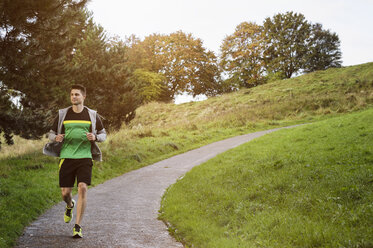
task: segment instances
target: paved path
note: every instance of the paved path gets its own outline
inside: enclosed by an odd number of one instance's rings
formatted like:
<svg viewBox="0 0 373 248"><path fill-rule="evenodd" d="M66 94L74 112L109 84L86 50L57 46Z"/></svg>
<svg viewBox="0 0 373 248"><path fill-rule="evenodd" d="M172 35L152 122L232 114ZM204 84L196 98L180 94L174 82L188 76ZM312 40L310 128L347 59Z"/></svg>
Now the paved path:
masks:
<svg viewBox="0 0 373 248"><path fill-rule="evenodd" d="M88 190L88 203L82 224L84 239L71 239L73 223L67 224L63 222L63 212L66 204L62 202L56 205L25 229L24 233L19 239L16 247L36 247L40 248L51 247L55 248L62 247L76 247L93 248L98 247L151 248L164 248L183 247L181 243L176 242L169 234L166 227L162 221L157 220L158 212L161 198L167 188L193 167L198 165L214 157L218 154L263 135L279 129L272 129L231 138L210 144L205 146L170 158L152 165L124 174Z"/></svg>

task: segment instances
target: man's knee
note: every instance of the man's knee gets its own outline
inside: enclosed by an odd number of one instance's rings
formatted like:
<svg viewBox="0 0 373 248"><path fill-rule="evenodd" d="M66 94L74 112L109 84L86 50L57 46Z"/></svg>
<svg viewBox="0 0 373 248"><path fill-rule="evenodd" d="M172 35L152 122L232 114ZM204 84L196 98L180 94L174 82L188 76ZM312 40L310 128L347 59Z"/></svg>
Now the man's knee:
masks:
<svg viewBox="0 0 373 248"><path fill-rule="evenodd" d="M78 192L82 194L85 194L87 191L88 187L86 183L80 182L78 185Z"/></svg>
<svg viewBox="0 0 373 248"><path fill-rule="evenodd" d="M61 188L61 191L62 197L64 200L67 199L71 198L71 191L73 191L69 188Z"/></svg>
<svg viewBox="0 0 373 248"><path fill-rule="evenodd" d="M70 196L70 195L72 191L70 188L61 188L61 189L62 196Z"/></svg>

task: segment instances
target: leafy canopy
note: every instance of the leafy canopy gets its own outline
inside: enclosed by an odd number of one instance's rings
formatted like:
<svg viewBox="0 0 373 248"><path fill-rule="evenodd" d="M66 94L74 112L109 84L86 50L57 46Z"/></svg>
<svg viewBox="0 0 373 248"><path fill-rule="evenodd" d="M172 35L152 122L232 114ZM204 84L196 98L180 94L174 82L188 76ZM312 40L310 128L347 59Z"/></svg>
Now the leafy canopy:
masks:
<svg viewBox="0 0 373 248"><path fill-rule="evenodd" d="M262 27L254 23L243 22L237 26L235 32L224 39L220 49L221 49L221 57L220 64L223 70L227 72L230 78L234 78L237 83L236 87L255 87L263 81L263 76L262 76L264 68L263 57L263 32Z"/></svg>
<svg viewBox="0 0 373 248"><path fill-rule="evenodd" d="M97 109L98 113L104 117L104 123L107 129L119 129L123 122L129 122L135 115L135 109L140 105L140 98L129 81L130 71L127 65L127 48L124 43L115 39L109 40L106 38L106 34L103 28L93 22L92 18L90 18L83 33L83 38L77 42L73 58L70 65L72 71L71 76L71 81L84 85L87 89L87 97L84 105L90 106Z"/></svg>
<svg viewBox="0 0 373 248"><path fill-rule="evenodd" d="M194 96L199 94L214 95L218 92L218 86L219 70L217 64L217 59L213 52L208 51L204 48L201 40L192 36L191 34L186 34L180 31L167 35L153 34L148 36L142 41L132 36L129 42L130 50L129 55L130 63L134 69L141 69L150 72L156 73L164 76L163 85L163 91L158 100L167 101L174 99L175 95L180 93L187 92Z"/></svg>
<svg viewBox="0 0 373 248"><path fill-rule="evenodd" d="M266 81L287 78L299 73L310 72L317 70L323 70L332 67L341 67L341 61L340 42L337 34L330 31L322 29L322 25L318 23L313 24L306 20L303 14L291 12L287 12L284 14L277 14L271 18L266 18L262 26L252 23L243 22L237 26L235 32L224 39L221 48L220 66L229 78L224 82L234 87L253 87Z"/></svg>
<svg viewBox="0 0 373 248"><path fill-rule="evenodd" d="M84 10L87 0L31 0L27 1L15 0L2 0L0 4L0 83L1 110L6 109L1 115L0 130L6 133L5 139L8 143L12 143L10 132L25 138L36 138L45 133L48 122L52 117L52 111L47 111L61 104L64 100L60 93L63 85L67 84L66 75L70 74L65 62L71 58L75 42L80 36L85 24L85 14ZM14 98L20 101L18 107L13 104Z"/></svg>

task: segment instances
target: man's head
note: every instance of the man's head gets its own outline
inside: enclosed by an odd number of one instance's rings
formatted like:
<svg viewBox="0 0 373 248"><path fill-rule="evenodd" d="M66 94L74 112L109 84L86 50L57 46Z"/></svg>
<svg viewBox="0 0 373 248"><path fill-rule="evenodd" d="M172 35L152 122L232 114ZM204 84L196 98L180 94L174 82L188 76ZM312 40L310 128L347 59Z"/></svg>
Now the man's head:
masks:
<svg viewBox="0 0 373 248"><path fill-rule="evenodd" d="M83 85L77 84L71 86L71 95L70 93L71 103L74 105L78 105L82 104L82 106L86 97L86 89Z"/></svg>

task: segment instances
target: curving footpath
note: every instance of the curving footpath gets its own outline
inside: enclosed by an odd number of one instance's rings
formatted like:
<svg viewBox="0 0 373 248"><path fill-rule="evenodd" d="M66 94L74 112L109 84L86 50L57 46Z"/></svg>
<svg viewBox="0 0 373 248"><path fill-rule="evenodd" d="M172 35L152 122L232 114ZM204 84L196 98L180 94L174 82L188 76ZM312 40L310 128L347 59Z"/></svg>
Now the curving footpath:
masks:
<svg viewBox="0 0 373 248"><path fill-rule="evenodd" d="M71 238L74 220L68 224L64 223L63 218L65 203L61 202L50 209L25 229L23 234L17 242L16 247L54 247L76 247L93 248L98 247L151 248L164 248L183 247L183 245L172 238L163 222L157 219L161 198L167 188L188 171L192 168L214 157L218 154L281 128L273 129L239 136L216 142L188 152L170 158L128 173L110 180L93 188L89 189L87 207L82 224L84 239L75 239Z"/></svg>

